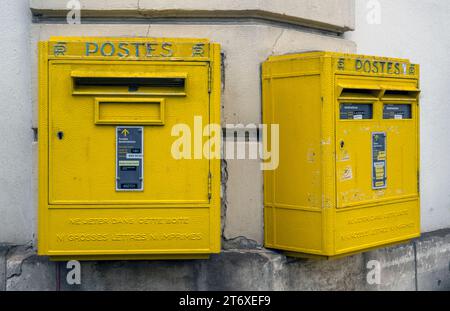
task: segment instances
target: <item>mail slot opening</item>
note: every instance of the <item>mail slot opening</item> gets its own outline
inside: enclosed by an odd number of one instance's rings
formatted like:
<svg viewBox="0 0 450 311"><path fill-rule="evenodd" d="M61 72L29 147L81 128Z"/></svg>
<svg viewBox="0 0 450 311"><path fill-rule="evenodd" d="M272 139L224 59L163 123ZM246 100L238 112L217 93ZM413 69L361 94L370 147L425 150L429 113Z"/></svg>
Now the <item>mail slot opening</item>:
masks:
<svg viewBox="0 0 450 311"><path fill-rule="evenodd" d="M385 104L383 108L383 119L399 120L408 119L412 119L412 109L411 104Z"/></svg>
<svg viewBox="0 0 450 311"><path fill-rule="evenodd" d="M342 98L378 98L381 90L377 89L357 88L342 88L340 96Z"/></svg>
<svg viewBox="0 0 450 311"><path fill-rule="evenodd" d="M165 95L182 96L186 95L185 91L186 83L186 76L160 76L163 74L156 74L153 76L128 76L115 77L108 73L102 74L90 73L72 74L73 82L73 95L98 95L109 94L146 95Z"/></svg>
<svg viewBox="0 0 450 311"><path fill-rule="evenodd" d="M341 103L340 108L340 119L343 120L365 120L372 119L373 117L373 106L372 104L350 103Z"/></svg>
<svg viewBox="0 0 450 311"><path fill-rule="evenodd" d="M116 86L139 87L185 87L185 78L114 78L92 77L79 78L74 78L76 87L97 86Z"/></svg>
<svg viewBox="0 0 450 311"><path fill-rule="evenodd" d="M417 90L386 90L384 94L383 98L392 99L399 98L403 98L414 99L418 97L419 91Z"/></svg>

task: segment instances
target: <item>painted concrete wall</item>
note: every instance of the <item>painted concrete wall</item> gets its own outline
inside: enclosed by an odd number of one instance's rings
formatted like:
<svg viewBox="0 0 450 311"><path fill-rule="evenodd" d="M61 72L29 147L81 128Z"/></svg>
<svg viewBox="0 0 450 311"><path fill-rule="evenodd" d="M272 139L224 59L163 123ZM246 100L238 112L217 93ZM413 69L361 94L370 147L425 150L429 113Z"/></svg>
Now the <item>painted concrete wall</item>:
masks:
<svg viewBox="0 0 450 311"><path fill-rule="evenodd" d="M261 118L260 75L260 63L270 55L296 52L306 50L328 50L350 52L355 50L355 44L336 35L335 30L340 27L352 27L353 11L344 7L350 8L352 1L339 2L332 0L324 2L304 0L305 7L298 11L290 10L290 14L301 19L315 20L331 26L327 34L321 29L299 27L296 23L274 24L264 19L249 19L243 22L242 17L231 17L226 20L214 21L214 11L209 20L192 22L188 19L160 23L149 20L126 22L116 17L114 25L100 22L83 24L83 10L81 25L68 25L65 18L68 10L61 10L58 21L31 23L29 1L0 1L1 21L8 26L2 28L2 41L9 46L3 49L9 53L0 62L5 69L6 80L1 86L6 114L0 114L0 125L8 137L0 142L0 151L9 150L1 162L3 187L0 187L0 210L2 214L0 221L0 243L25 244L31 241L35 244L36 240L37 184L37 144L33 142L33 127L37 127L37 41L48 39L50 35L71 36L103 36L204 37L221 44L225 57L222 123L259 123ZM256 160L232 160L227 163L228 177L226 197L225 216L223 220L224 238L231 239L242 237L254 244L263 244L263 196L262 173ZM52 1L31 1L32 8L52 8ZM109 3L122 4L124 8L138 1L103 1ZM261 8L267 11L281 12L279 6ZM81 1L85 6L95 2ZM151 2L145 2L149 8ZM13 42L14 49L9 48Z"/></svg>
<svg viewBox="0 0 450 311"><path fill-rule="evenodd" d="M201 17L228 18L249 17L286 22L294 24L341 32L354 28L354 0L285 0L281 1L265 0L210 0L206 1L190 0L180 1L176 0L80 0L84 17L117 17L121 18L128 17L140 18L145 17L179 18L186 17ZM59 16L66 11L66 1L56 0L30 0L31 8L44 16Z"/></svg>
<svg viewBox="0 0 450 311"><path fill-rule="evenodd" d="M386 0L373 1L369 0L357 0L356 5L356 31L347 33L345 37L356 42L358 49L358 53L407 58L416 63L421 64L421 192L422 222L422 231L427 232L450 227L450 120L450 37L445 33L450 27L450 2L439 0L398 0L394 1ZM379 16L377 11L379 6Z"/></svg>
<svg viewBox="0 0 450 311"><path fill-rule="evenodd" d="M32 62L29 46L30 21L31 17L27 1L0 1L0 48L1 52L0 61L1 76L0 83L0 152L1 156L0 167L0 243L8 242L22 244L32 240L36 228L35 215L35 195L32 189L33 172L33 156L32 151L33 145L31 88L30 84L31 80L30 67Z"/></svg>

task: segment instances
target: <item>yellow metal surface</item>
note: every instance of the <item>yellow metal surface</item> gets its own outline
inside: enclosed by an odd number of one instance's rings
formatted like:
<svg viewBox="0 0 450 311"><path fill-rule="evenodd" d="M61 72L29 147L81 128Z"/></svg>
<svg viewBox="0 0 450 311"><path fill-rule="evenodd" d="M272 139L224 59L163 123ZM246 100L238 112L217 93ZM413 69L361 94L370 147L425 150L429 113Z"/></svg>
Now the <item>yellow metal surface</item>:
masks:
<svg viewBox="0 0 450 311"><path fill-rule="evenodd" d="M39 42L39 178L38 253L56 260L71 258L84 260L113 259L174 259L203 258L220 251L220 160L207 157L195 160L174 158L171 153L173 141L172 128L179 124L184 124L194 131L194 118L202 118L203 126L213 123L220 125L220 46L203 39L99 38L79 38L53 37L47 42ZM143 191L116 191L116 128L118 126L143 126ZM202 146L211 138L203 134ZM152 84L144 84L151 79Z"/></svg>
<svg viewBox="0 0 450 311"><path fill-rule="evenodd" d="M100 97L95 99L95 124L106 124L115 125L119 124L124 125L164 125L165 102L165 98L106 98Z"/></svg>
<svg viewBox="0 0 450 311"><path fill-rule="evenodd" d="M324 258L335 258L420 237L419 173L419 66L411 63L407 60L358 55L323 52L312 52L300 54L270 57L263 65L263 123L280 125L280 163L278 169L264 172L265 243L268 248L280 249L291 255ZM407 109L401 113L397 109ZM345 109L355 110L347 113Z"/></svg>

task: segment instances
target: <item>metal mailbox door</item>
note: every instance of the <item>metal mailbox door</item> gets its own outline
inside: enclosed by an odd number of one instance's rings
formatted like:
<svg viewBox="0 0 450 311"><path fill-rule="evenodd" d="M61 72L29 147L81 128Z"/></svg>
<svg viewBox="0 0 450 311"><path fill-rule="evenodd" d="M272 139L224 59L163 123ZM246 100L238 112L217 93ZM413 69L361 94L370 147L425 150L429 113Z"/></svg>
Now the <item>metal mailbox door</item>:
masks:
<svg viewBox="0 0 450 311"><path fill-rule="evenodd" d="M194 130L194 116L201 117L205 124L209 122L208 63L166 63L144 62L123 64L118 62L106 66L100 62L77 62L51 61L49 73L49 112L50 116L49 133L49 203L54 205L89 204L183 204L208 203L208 186L209 160L204 158L193 160L177 160L171 153L175 138L171 136L172 128L178 124L186 124ZM132 130L132 125L142 129L143 150L136 150L137 155L142 155L143 171L142 175L143 183L136 186L131 184L135 191L118 191L116 183L117 175L116 166L126 162L116 159L117 149L116 129L121 129L125 133ZM140 159L131 159L128 163L136 162Z"/></svg>
<svg viewBox="0 0 450 311"><path fill-rule="evenodd" d="M418 197L418 171L417 102L411 98L406 97L412 95L405 93L403 101L389 99L389 92L385 92L379 81L365 80L362 86L358 86L358 82L353 81L354 89L342 90L341 97L337 100L336 155L337 208L344 208L392 201L412 199Z"/></svg>

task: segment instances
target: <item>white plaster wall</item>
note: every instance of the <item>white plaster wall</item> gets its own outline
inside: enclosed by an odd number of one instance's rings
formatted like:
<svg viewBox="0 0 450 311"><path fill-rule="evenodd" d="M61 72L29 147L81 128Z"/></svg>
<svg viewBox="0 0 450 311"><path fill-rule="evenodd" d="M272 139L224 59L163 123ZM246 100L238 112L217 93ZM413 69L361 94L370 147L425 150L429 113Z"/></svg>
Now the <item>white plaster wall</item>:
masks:
<svg viewBox="0 0 450 311"><path fill-rule="evenodd" d="M427 232L450 227L450 72L450 37L447 32L450 27L450 1L440 0L356 0L356 31L346 34L346 38L355 41L358 47L358 53L407 58L421 65L421 195L422 219L422 231ZM377 3L379 4L381 23L377 24L371 23L376 13Z"/></svg>
<svg viewBox="0 0 450 311"><path fill-rule="evenodd" d="M284 0L280 1L268 0L208 0L206 1L194 0L80 0L82 10L89 10L102 13L97 15L113 14L112 10L118 10L121 12L125 12L130 16L154 16L155 14L162 17L167 16L198 16L198 12L203 11L202 16L241 16L245 17L249 11L256 11L277 14L281 16L276 20L303 20L302 24L307 25L318 25L319 22L338 29L353 29L354 25L354 0ZM30 0L30 5L32 9L54 11L65 10L67 1L57 0ZM232 14L226 13L233 10Z"/></svg>
<svg viewBox="0 0 450 311"><path fill-rule="evenodd" d="M29 3L25 0L0 0L0 71L1 75L0 82L0 152L1 156L0 165L0 244L5 242L25 244L34 238L36 212L34 202L35 195L32 189L32 178L33 163L32 150L33 146L31 90L29 36L31 17L29 11Z"/></svg>

